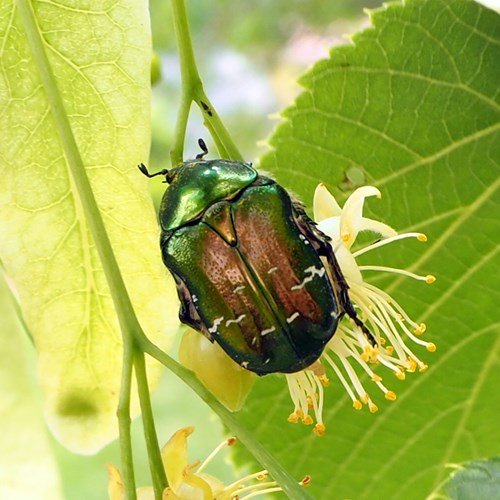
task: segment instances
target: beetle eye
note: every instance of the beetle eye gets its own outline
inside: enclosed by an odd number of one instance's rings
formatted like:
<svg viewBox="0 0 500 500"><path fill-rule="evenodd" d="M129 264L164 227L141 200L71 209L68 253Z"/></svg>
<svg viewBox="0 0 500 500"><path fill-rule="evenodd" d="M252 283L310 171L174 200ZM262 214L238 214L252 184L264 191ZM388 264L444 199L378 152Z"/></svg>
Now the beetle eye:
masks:
<svg viewBox="0 0 500 500"><path fill-rule="evenodd" d="M164 182L169 184L173 181L175 177L175 173L171 171L166 173L165 181Z"/></svg>

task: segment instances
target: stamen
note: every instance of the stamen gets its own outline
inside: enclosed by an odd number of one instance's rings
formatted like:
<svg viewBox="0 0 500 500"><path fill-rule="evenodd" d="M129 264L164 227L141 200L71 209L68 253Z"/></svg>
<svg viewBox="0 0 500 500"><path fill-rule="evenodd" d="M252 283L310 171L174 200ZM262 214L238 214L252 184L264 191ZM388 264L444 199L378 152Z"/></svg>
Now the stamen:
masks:
<svg viewBox="0 0 500 500"><path fill-rule="evenodd" d="M312 480L311 476L307 475L298 483L302 486L308 486L311 482Z"/></svg>
<svg viewBox="0 0 500 500"><path fill-rule="evenodd" d="M364 266L359 266L360 271L376 271L387 272L404 275L411 278L421 281L424 281L429 284L433 283L435 281L435 277L431 275L424 276L418 275L409 271L401 269L384 266L371 266L368 265Z"/></svg>
<svg viewBox="0 0 500 500"><path fill-rule="evenodd" d="M254 479L260 481L266 479L268 475L268 471L266 469L250 474L242 478L235 481L224 488L224 491L228 491L235 490L238 488L244 489L242 488L245 487L244 483ZM251 485L254 487L256 485Z"/></svg>
<svg viewBox="0 0 500 500"><path fill-rule="evenodd" d="M244 500L252 498L258 496L271 493L280 492L284 490L278 486L274 487L271 487L260 490L241 497L241 500ZM261 487L264 485L258 485L257 486ZM276 481L273 483L277 485Z"/></svg>
<svg viewBox="0 0 500 500"><path fill-rule="evenodd" d="M409 238L415 238L423 242L427 241L427 237L421 233L412 232L410 233L405 233L383 239L365 247L357 251L352 253L353 257L356 258L361 255L367 252L398 240Z"/></svg>
<svg viewBox="0 0 500 500"><path fill-rule="evenodd" d="M226 446L230 446L234 445L237 441L235 437L229 437L218 445L208 456L199 467L198 467L196 472L199 473L205 468L222 449Z"/></svg>
<svg viewBox="0 0 500 500"><path fill-rule="evenodd" d="M369 411L372 413L374 413L378 411L378 406L374 404L371 400L372 399L368 399L367 405L368 403Z"/></svg>
<svg viewBox="0 0 500 500"><path fill-rule="evenodd" d="M387 391L385 394L385 398L391 401L395 401L397 398L396 394L392 391Z"/></svg>
<svg viewBox="0 0 500 500"><path fill-rule="evenodd" d="M323 357L333 369L337 377L340 381L344 387L344 388L353 402L353 407L356 409L361 409L361 404L354 394L350 386L343 375L340 370L330 356L324 351Z"/></svg>
<svg viewBox="0 0 500 500"><path fill-rule="evenodd" d="M326 429L324 425L325 424L316 424L313 430L313 431L318 437L322 437L325 433Z"/></svg>

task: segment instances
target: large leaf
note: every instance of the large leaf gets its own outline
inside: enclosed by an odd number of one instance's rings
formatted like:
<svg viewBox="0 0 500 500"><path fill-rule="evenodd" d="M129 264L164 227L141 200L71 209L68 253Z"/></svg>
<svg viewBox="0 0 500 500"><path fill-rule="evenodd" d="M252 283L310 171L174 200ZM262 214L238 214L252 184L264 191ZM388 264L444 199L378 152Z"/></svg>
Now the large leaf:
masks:
<svg viewBox="0 0 500 500"><path fill-rule="evenodd" d="M325 413L327 430L323 438L314 437L308 428L285 423L292 408L282 376L262 378L240 416L299 479L306 473L312 474L311 491L319 498L381 499L388 498L423 499L448 475L444 464L493 455L499 451L500 433L498 422L500 395L498 388L500 333L498 272L500 268L498 252L500 189L499 81L500 19L496 13L468 0L408 0L405 4L393 3L370 13L372 27L352 38L352 44L333 49L329 59L317 63L301 80L304 90L293 105L282 114L284 119L270 139L272 150L261 160L261 168L272 172L280 182L300 195L310 206L314 188L321 180L342 200L351 168L362 169L367 182L382 190L383 199L368 201L372 217L386 222L399 231L414 230L428 234L429 243L402 242L370 254L370 261L437 275L437 282L431 286L403 278L389 280L366 274L366 279L388 290L416 320L428 323L425 337L438 345L435 355L414 347L415 353L431 366L426 373L409 374L404 384L380 370L386 384L398 394L397 402L386 402L375 388L369 392L381 409L375 414L356 412L333 374L326 395Z"/></svg>
<svg viewBox="0 0 500 500"><path fill-rule="evenodd" d="M0 446L0 497L12 500L31 498L54 500L62 498L57 468L49 445L46 428L41 417L41 411L35 396L35 391L31 384L33 371L28 365L24 350L25 344L29 342L15 311L14 305L2 272L0 272L0 325L3 331L7 331L9 335L0 335L0 351L2 355L0 366Z"/></svg>
<svg viewBox="0 0 500 500"><path fill-rule="evenodd" d="M109 291L81 205L69 172L43 86L26 38L35 39L33 29L24 27L14 2L2 1L0 8L0 36L2 43L0 74L0 177L2 181L0 192L0 255L19 295L26 321L33 335L38 355L38 371L45 398L45 414L55 435L70 449L85 453L97 450L117 434L116 410L121 374L121 336ZM175 294L160 261L157 243L158 230L145 179L137 172L136 164L147 160L150 134L149 87L151 51L147 1L113 0L91 3L75 0L60 3L37 1L30 2L52 71L129 292L143 327L152 340L165 347L168 333L176 330ZM158 364L150 366L153 384L159 374Z"/></svg>
<svg viewBox="0 0 500 500"><path fill-rule="evenodd" d="M455 464L449 465L454 469L448 479L436 493L436 498L455 500L492 500L499 496L500 488L500 457L495 457L488 460L479 460L465 463L459 465Z"/></svg>

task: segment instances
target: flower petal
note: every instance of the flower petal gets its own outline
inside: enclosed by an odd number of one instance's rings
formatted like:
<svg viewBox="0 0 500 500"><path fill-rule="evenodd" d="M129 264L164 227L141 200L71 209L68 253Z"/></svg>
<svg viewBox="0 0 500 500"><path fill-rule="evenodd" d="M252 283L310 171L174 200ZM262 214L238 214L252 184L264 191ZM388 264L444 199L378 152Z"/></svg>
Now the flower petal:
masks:
<svg viewBox="0 0 500 500"><path fill-rule="evenodd" d="M331 217L324 220L318 223L318 229L331 238L332 242L331 243L335 250L336 245L340 240L340 217L336 216L335 217Z"/></svg>
<svg viewBox="0 0 500 500"><path fill-rule="evenodd" d="M194 427L190 426L188 427L182 428L175 432L163 448L161 452L162 459L169 485L173 492L177 492L184 479L184 473L185 469L188 464L187 445L187 437L194 432Z"/></svg>
<svg viewBox="0 0 500 500"><path fill-rule="evenodd" d="M365 186L355 190L347 200L343 208L340 221L340 237L346 246L350 248L354 242L359 231L362 230L362 215L363 205L366 197L373 196L381 197L380 191L376 188L372 186Z"/></svg>
<svg viewBox="0 0 500 500"><path fill-rule="evenodd" d="M315 221L320 222L328 218L341 215L342 210L333 196L328 190L324 184L320 183L315 190L313 202L313 212Z"/></svg>
<svg viewBox="0 0 500 500"><path fill-rule="evenodd" d="M108 473L108 496L110 500L123 500L125 497L125 491L122 477L118 469L112 464L107 464L106 466Z"/></svg>
<svg viewBox="0 0 500 500"><path fill-rule="evenodd" d="M371 231L381 235L382 237L387 238L397 236L398 233L394 229L387 225L381 222L374 220L368 218L362 217L360 222L360 226L359 231Z"/></svg>

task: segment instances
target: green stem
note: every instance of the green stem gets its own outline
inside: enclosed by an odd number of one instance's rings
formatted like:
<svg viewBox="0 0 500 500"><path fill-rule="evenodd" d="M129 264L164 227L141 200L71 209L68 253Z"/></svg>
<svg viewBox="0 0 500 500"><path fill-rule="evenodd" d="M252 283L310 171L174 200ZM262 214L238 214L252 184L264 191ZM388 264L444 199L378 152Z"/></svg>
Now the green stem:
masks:
<svg viewBox="0 0 500 500"><path fill-rule="evenodd" d="M167 481L161 455L154 423L154 418L152 410L145 363L144 352L138 352L135 357L134 365L141 409L144 433L148 452L149 463L155 496L156 500L161 500L163 492L167 485Z"/></svg>
<svg viewBox="0 0 500 500"><path fill-rule="evenodd" d="M160 362L176 375L185 383L216 413L221 420L242 443L254 457L269 473L273 479L277 481L289 498L308 500L314 499L281 465L267 449L235 418L233 414L222 405L205 387L190 370L181 365L144 337L140 344L142 350Z"/></svg>
<svg viewBox="0 0 500 500"><path fill-rule="evenodd" d="M124 344L123 353L122 380L121 380L119 400L117 411L118 422L119 426L119 437L122 475L125 479L126 498L132 500L136 500L136 490L132 448L131 433L130 400L132 376L132 365L133 355L130 351L132 350L130 344Z"/></svg>
<svg viewBox="0 0 500 500"><path fill-rule="evenodd" d="M204 91L203 84L198 71L193 50L184 0L172 0L172 5L174 20L174 25L179 52L182 85L181 98L171 156L172 165L179 165L183 160L183 153L186 129L191 103L195 102L199 107L204 117L205 123L217 147L221 157L236 160L242 160L242 156L230 135Z"/></svg>

